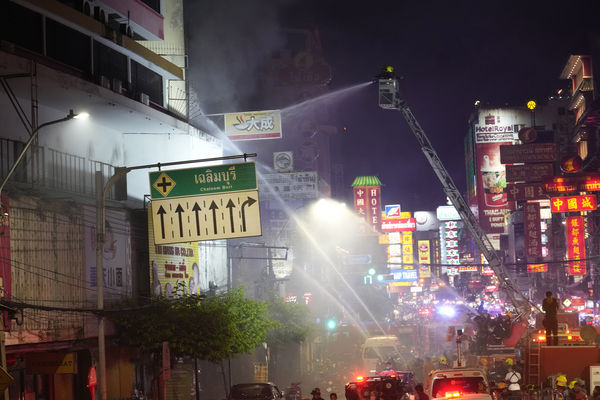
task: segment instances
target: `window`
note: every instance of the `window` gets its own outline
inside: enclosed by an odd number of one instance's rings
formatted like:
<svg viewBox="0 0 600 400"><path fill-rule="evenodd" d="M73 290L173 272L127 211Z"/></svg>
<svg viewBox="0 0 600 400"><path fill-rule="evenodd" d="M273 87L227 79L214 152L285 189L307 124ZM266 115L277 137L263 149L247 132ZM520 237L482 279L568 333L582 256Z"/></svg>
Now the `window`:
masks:
<svg viewBox="0 0 600 400"><path fill-rule="evenodd" d="M163 87L162 76L134 61L131 61L131 74L132 88L137 97L141 93L147 94L152 102L163 106Z"/></svg>
<svg viewBox="0 0 600 400"><path fill-rule="evenodd" d="M41 54L43 50L42 17L41 15L18 5L12 2L3 2L0 20L0 39L4 40L32 51ZM13 23L17 21L20 23Z"/></svg>
<svg viewBox="0 0 600 400"><path fill-rule="evenodd" d="M160 0L142 0L142 2L151 8L155 11L160 14L161 13L160 6Z"/></svg>
<svg viewBox="0 0 600 400"><path fill-rule="evenodd" d="M90 37L83 34L77 31L67 27L51 19L46 18L46 48L47 56L79 70L83 72L90 73Z"/></svg>
<svg viewBox="0 0 600 400"><path fill-rule="evenodd" d="M125 88L128 82L127 65L127 57L120 53L98 42L94 41L94 72L96 76L105 76L111 79L115 78L120 80Z"/></svg>

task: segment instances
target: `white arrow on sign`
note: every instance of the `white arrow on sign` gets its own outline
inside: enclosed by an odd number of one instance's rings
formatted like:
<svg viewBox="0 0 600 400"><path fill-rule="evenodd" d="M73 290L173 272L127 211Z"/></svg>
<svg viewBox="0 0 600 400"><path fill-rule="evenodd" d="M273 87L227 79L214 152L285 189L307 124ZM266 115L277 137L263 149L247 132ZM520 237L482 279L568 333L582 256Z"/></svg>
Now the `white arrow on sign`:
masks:
<svg viewBox="0 0 600 400"><path fill-rule="evenodd" d="M193 196L169 199L156 199L152 201L152 209L154 236L155 244L163 244L200 241L261 235L260 213L257 190Z"/></svg>

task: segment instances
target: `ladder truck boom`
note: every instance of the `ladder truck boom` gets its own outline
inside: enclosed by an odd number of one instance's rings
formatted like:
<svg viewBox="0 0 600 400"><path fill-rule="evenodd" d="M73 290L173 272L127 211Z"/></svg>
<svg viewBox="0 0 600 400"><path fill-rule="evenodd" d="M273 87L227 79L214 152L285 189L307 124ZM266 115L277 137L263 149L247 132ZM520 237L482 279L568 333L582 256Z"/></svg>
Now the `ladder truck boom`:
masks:
<svg viewBox="0 0 600 400"><path fill-rule="evenodd" d="M457 188L455 184L432 145L427 136L404 99L400 97L398 88L399 84L391 67L387 67L385 71L377 77L379 85L379 104L381 108L400 111L405 119L417 140L424 154L442 185L443 189L460 216L463 222L499 280L499 286L506 294L520 316L521 322L526 324L531 311L530 302L517 287L503 264L502 260L493 247L488 237L481 228L476 218Z"/></svg>

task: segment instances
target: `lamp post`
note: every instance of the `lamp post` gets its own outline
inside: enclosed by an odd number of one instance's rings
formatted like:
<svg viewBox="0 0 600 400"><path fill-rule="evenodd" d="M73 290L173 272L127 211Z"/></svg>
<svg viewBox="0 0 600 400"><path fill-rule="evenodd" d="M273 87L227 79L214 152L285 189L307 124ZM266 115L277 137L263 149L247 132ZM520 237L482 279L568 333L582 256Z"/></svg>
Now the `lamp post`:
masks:
<svg viewBox="0 0 600 400"><path fill-rule="evenodd" d="M0 195L4 187L9 179L13 174L20 163L24 157L27 151L37 137L40 130L45 127L51 125L63 122L80 117L88 115L86 113L78 114L73 113L73 111L71 108L68 115L62 118L44 123L40 125L32 131L31 135L17 159L0 185Z"/></svg>

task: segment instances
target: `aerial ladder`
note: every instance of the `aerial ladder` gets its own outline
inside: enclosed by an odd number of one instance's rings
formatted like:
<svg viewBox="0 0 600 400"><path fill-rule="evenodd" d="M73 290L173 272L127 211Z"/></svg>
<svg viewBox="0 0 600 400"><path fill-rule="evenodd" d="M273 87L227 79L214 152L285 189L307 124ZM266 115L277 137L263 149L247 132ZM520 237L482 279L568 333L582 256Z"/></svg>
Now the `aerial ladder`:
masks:
<svg viewBox="0 0 600 400"><path fill-rule="evenodd" d="M518 288L505 267L502 260L493 247L488 237L479 225L478 221L462 196L429 140L425 132L420 125L405 100L401 97L399 89L399 82L395 75L392 67L387 67L377 77L379 88L379 106L384 109L397 110L401 112L417 140L424 154L441 183L445 193L458 213L473 239L488 262L498 279L500 288L506 295L517 311L517 317L512 327L511 336L504 341L506 346L514 347L527 328L529 317L532 311L531 303Z"/></svg>

